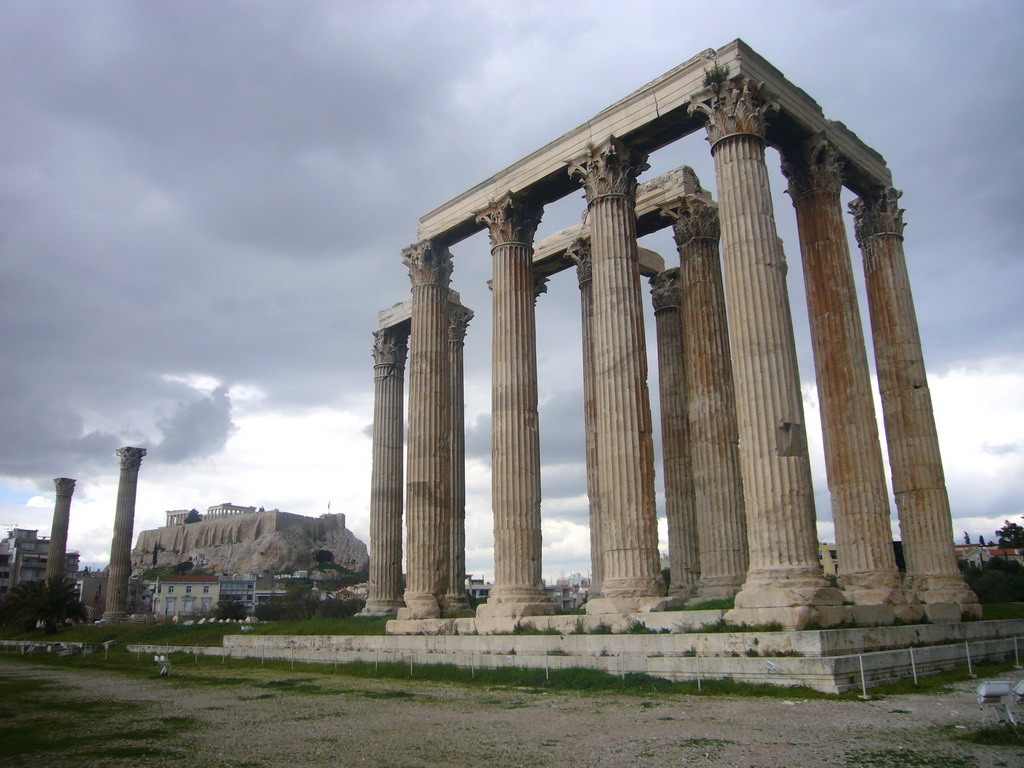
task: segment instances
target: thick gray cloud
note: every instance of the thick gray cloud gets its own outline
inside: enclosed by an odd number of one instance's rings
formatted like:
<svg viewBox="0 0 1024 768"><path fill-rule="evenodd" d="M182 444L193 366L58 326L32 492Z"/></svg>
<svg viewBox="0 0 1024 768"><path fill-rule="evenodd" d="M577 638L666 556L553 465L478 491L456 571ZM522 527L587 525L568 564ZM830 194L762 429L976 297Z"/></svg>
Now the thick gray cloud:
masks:
<svg viewBox="0 0 1024 768"><path fill-rule="evenodd" d="M567 130L646 82L709 46L742 37L887 159L907 210L907 251L929 370L935 375L1024 348L1024 262L1019 257L1024 149L1019 133L1024 87L1016 57L1024 42L1016 6L1002 3L726 3L704 8L663 1L624 3L459 2L446 4L330 2L186 2L11 2L0 5L0 133L0 430L0 478L40 480L110 469L112 449L133 442L152 447L147 465L212 457L223 450L243 407L234 387L258 391L263 412L286 412L321 406L352 409L369 419L370 337L379 310L407 297L408 281L398 253L413 240L418 217ZM583 491L578 294L574 274L558 275L537 305L544 489L551 498L571 498ZM456 245L453 286L476 312L466 344L469 455L488 461L491 308L489 243L481 234ZM790 286L804 381L813 378L792 210L773 150L769 155L777 216L791 266ZM688 162L714 190L713 166L705 140L696 134L653 155L650 176ZM548 207L538 237L576 223L585 204L578 193ZM672 239L662 232L643 242L674 262ZM193 375L214 382L202 391L181 383Z"/></svg>

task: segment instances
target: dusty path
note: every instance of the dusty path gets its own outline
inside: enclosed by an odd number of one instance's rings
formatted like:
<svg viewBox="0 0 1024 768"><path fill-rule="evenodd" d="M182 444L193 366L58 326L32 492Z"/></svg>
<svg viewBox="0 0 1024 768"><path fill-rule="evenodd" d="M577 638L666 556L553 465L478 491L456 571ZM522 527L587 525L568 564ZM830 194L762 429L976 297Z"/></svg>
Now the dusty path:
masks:
<svg viewBox="0 0 1024 768"><path fill-rule="evenodd" d="M136 702L150 717L192 715L205 725L179 737L175 745L204 766L231 768L278 766L293 768L371 766L375 768L548 766L569 767L719 766L780 767L811 766L902 766L930 768L1024 766L1024 757L1012 748L979 746L954 741L958 726L977 726L983 719L973 699L974 684L961 684L948 694L896 696L870 702L675 696L643 697L494 690L407 681L382 681L275 671L183 670L178 681L71 670L0 659L0 678L30 677L52 681L60 698ZM179 758L89 761L92 766L139 765L149 768L185 764ZM189 674L233 676L236 682L202 686L181 679ZM57 765L46 761L6 762L0 754L0 765Z"/></svg>

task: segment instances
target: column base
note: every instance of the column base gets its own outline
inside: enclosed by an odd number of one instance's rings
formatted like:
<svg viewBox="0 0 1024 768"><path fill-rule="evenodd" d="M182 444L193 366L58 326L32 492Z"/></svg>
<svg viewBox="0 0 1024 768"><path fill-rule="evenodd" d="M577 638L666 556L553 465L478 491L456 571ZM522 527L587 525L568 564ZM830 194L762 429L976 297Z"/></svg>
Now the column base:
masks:
<svg viewBox="0 0 1024 768"><path fill-rule="evenodd" d="M407 594L404 599L405 605L397 611L396 620L411 620L441 618L441 610L437 598L432 595L411 595Z"/></svg>
<svg viewBox="0 0 1024 768"><path fill-rule="evenodd" d="M677 598L683 601L684 603L694 598L697 593L697 589L696 585L671 585L668 590L667 597L672 598Z"/></svg>
<svg viewBox="0 0 1024 768"><path fill-rule="evenodd" d="M841 606L845 598L838 588L831 587L823 577L819 568L815 567L768 569L749 572L747 581L735 596L735 609L781 608L809 606Z"/></svg>
<svg viewBox="0 0 1024 768"><path fill-rule="evenodd" d="M744 575L738 578L732 577L720 577L703 579L698 583L695 598L698 601L721 600L734 598L741 588L744 582Z"/></svg>
<svg viewBox="0 0 1024 768"><path fill-rule="evenodd" d="M471 618L475 616L475 612L470 605L466 594L447 594L442 601L442 609L444 618Z"/></svg>
<svg viewBox="0 0 1024 768"><path fill-rule="evenodd" d="M861 572L863 573L843 574L839 576L839 587L848 601L857 605L872 606L905 606L919 604L920 601L914 591L902 586L897 573Z"/></svg>
<svg viewBox="0 0 1024 768"><path fill-rule="evenodd" d="M553 601L542 599L537 599L532 601L504 600L491 598L486 603L479 605L476 611L477 618L518 618L532 616L552 615L557 613L557 607Z"/></svg>
<svg viewBox="0 0 1024 768"><path fill-rule="evenodd" d="M363 610L357 615L364 616L396 616L398 611L405 605L401 600L392 600L374 599L367 601Z"/></svg>
<svg viewBox="0 0 1024 768"><path fill-rule="evenodd" d="M587 601L585 606L587 615L620 614L627 614L647 612L656 612L684 606L686 601L681 598L672 596L642 596L638 597L620 596L609 596Z"/></svg>
<svg viewBox="0 0 1024 768"><path fill-rule="evenodd" d="M122 612L108 612L101 615L101 620L105 622L123 622L127 621L127 614Z"/></svg>
<svg viewBox="0 0 1024 768"><path fill-rule="evenodd" d="M966 584L960 575L920 575L908 574L907 579L908 584L916 591L922 602L928 605L953 604L959 607L962 617L971 619L980 618L982 614L981 607L975 594Z"/></svg>

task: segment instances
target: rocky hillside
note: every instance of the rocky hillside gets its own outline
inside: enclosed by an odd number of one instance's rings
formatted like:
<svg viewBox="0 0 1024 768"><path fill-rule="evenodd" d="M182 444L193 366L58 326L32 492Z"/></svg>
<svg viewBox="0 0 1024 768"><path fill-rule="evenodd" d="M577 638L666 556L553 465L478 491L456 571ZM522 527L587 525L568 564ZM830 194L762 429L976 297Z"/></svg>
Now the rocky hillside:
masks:
<svg viewBox="0 0 1024 768"><path fill-rule="evenodd" d="M330 552L335 563L353 571L363 570L368 564L367 546L345 527L345 514L327 514L314 518L276 511L237 515L182 525L171 526L140 532L132 556L133 571L138 572L157 565L172 565L188 560L211 571L233 574L258 573L266 570L272 573L281 573L314 568L317 553L322 550Z"/></svg>

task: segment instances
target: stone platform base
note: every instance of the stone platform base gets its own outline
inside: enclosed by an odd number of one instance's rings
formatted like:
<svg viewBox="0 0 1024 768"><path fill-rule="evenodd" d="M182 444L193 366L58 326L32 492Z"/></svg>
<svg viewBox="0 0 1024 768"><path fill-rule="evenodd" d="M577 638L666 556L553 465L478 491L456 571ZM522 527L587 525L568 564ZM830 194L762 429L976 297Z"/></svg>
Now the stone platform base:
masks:
<svg viewBox="0 0 1024 768"><path fill-rule="evenodd" d="M127 650L142 654L185 652L232 658L276 659L328 664L348 662L422 664L449 664L467 668L511 667L545 669L593 668L617 675L643 673L678 681L723 678L784 686L805 685L824 692L837 693L928 674L987 661L1012 661L1024 652L1024 619L961 623L787 632L636 634L494 635L283 636L263 635L227 635L223 647L129 646Z"/></svg>

